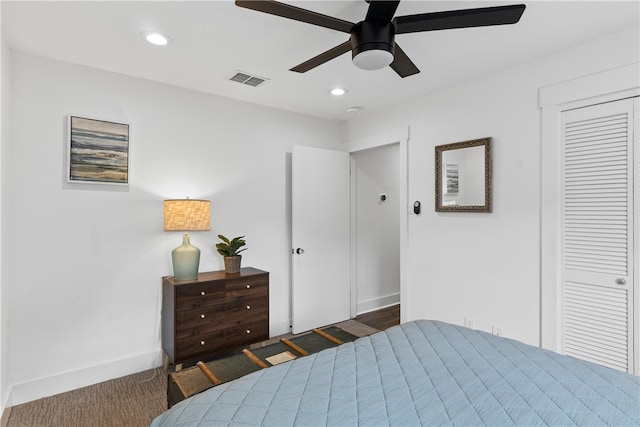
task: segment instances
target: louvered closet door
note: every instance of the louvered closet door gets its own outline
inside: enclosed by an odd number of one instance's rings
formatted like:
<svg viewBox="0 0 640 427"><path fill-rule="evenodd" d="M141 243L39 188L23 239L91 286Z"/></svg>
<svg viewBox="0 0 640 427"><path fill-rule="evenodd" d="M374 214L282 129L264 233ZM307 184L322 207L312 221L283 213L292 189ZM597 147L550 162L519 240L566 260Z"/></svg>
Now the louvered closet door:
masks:
<svg viewBox="0 0 640 427"><path fill-rule="evenodd" d="M619 370L633 372L633 286L634 282L633 235L633 181L634 177L633 156L634 100L629 99L562 112L563 148L562 252L563 258L562 296L563 310L562 322L563 350L565 354L584 359Z"/></svg>

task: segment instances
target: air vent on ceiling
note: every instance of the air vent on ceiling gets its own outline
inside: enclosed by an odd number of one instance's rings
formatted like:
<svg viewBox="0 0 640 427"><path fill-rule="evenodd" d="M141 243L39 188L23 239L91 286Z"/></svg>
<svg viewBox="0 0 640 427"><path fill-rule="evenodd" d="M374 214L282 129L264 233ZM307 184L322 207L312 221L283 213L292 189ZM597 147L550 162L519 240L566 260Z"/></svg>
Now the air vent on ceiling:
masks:
<svg viewBox="0 0 640 427"><path fill-rule="evenodd" d="M260 86L270 79L261 77L244 72L238 71L228 80L255 87Z"/></svg>

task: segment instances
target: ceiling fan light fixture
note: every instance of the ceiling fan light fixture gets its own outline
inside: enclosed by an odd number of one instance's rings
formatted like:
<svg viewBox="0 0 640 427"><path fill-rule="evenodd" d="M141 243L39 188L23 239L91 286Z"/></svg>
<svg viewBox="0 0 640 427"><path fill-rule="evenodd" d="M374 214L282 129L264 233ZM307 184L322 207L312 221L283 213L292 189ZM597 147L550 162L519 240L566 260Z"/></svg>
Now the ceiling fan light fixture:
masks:
<svg viewBox="0 0 640 427"><path fill-rule="evenodd" d="M377 49L372 49L361 52L353 57L352 62L359 68L366 70L375 70L383 68L391 64L394 58L393 54L389 51Z"/></svg>
<svg viewBox="0 0 640 427"><path fill-rule="evenodd" d="M392 23L377 21L363 21L354 26L351 33L352 55L352 62L359 68L367 70L375 70L383 68L392 63L394 59L394 27Z"/></svg>

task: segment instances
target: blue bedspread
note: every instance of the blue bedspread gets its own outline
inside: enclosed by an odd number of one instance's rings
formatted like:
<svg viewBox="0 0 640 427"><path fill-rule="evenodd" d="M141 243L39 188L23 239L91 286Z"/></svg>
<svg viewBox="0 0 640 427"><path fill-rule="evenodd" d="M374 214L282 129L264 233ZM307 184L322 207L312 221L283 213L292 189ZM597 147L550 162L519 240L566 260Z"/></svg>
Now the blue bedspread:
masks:
<svg viewBox="0 0 640 427"><path fill-rule="evenodd" d="M259 371L214 388L181 402L154 420L151 426L286 426L290 425L309 426L327 425L336 426L507 425L537 426L598 425L640 426L640 378L501 337L441 322L421 320L406 323L382 332L280 365Z"/></svg>

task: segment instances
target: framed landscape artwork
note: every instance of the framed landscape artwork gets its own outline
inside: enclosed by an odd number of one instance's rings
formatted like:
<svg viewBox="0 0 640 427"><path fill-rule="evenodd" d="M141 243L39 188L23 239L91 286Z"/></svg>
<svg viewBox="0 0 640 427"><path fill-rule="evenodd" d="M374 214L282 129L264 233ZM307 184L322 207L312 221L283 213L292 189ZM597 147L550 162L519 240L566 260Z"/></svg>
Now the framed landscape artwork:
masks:
<svg viewBox="0 0 640 427"><path fill-rule="evenodd" d="M68 168L67 181L75 183L93 183L123 185L128 185L129 169L129 125L106 121L85 118L74 116L69 116L69 125L68 134L69 138L68 151Z"/></svg>

